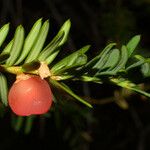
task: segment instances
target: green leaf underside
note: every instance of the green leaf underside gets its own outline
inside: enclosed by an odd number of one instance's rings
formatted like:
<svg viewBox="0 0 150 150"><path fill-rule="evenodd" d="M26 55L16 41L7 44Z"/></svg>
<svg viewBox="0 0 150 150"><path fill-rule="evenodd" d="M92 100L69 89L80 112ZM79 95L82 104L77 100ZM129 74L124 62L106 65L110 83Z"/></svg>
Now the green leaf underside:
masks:
<svg viewBox="0 0 150 150"><path fill-rule="evenodd" d="M127 46L128 54L129 58L137 46L139 42L141 37L139 36L141 35L137 35L135 36L128 42L126 46Z"/></svg>
<svg viewBox="0 0 150 150"><path fill-rule="evenodd" d="M99 65L98 67L98 62L100 62L100 58L101 59L103 55L107 55L107 54L112 48L113 47L117 44L115 43L111 43L105 47L102 51L103 52L101 52L94 58L85 64L83 68L82 66L82 72L88 73L90 76L92 74L93 75L100 69L101 69Z"/></svg>
<svg viewBox="0 0 150 150"><path fill-rule="evenodd" d="M88 45L86 46L85 46L79 50L73 53L61 60L52 67L51 70L53 74L57 74L63 70L67 69L71 67L79 66L86 63L87 58L86 57L84 53L91 47ZM83 59L80 58L82 57Z"/></svg>
<svg viewBox="0 0 150 150"><path fill-rule="evenodd" d="M76 70L74 69L77 68L85 64L86 64L87 60L87 56L84 54L82 54L78 56L72 65L66 66L65 66L61 69L55 72L54 71L55 75L56 75L64 73L68 73L69 71L69 73Z"/></svg>
<svg viewBox="0 0 150 150"><path fill-rule="evenodd" d="M14 40L12 39L6 46L3 50L1 54L10 53L10 51L11 51Z"/></svg>
<svg viewBox="0 0 150 150"><path fill-rule="evenodd" d="M8 90L6 77L1 73L0 74L0 99L5 106L7 106L8 102L7 103L7 98Z"/></svg>
<svg viewBox="0 0 150 150"><path fill-rule="evenodd" d="M9 59L6 61L6 63L8 66L12 66L16 61L18 59L18 55L19 56L22 49L22 47L24 40L24 29L21 25L17 27L14 37L13 45L12 46Z"/></svg>
<svg viewBox="0 0 150 150"><path fill-rule="evenodd" d="M59 46L62 46L66 41L68 37L69 31L70 31L71 23L69 19L62 25L61 29L60 27L60 32L59 30L58 35L61 34L59 33L63 31L64 32L64 36L62 40L59 44Z"/></svg>
<svg viewBox="0 0 150 150"><path fill-rule="evenodd" d="M0 47L2 45L6 38L9 30L9 24L10 23L6 24L0 29Z"/></svg>
<svg viewBox="0 0 150 150"><path fill-rule="evenodd" d="M150 77L150 63L148 62L146 63L144 63L141 67L141 72L143 73L144 77Z"/></svg>
<svg viewBox="0 0 150 150"><path fill-rule="evenodd" d="M125 69L125 65L128 59L128 52L125 46L122 46L121 51L121 56L119 61L115 67L111 70L102 72L96 74L95 76L104 75L115 75L117 72L122 70Z"/></svg>
<svg viewBox="0 0 150 150"><path fill-rule="evenodd" d="M101 60L100 64L99 65L99 69L96 70L98 70L94 76L97 76L104 73L104 72L108 72L112 70L117 64L118 66L118 63L120 59L120 53L118 49L113 49L110 51L106 54L105 53L105 57L100 58L104 60ZM104 71L105 70L107 71Z"/></svg>
<svg viewBox="0 0 150 150"><path fill-rule="evenodd" d="M67 20L62 26L59 31L58 33L53 39L44 49L39 56L39 60L42 61L44 61L48 64L50 64L55 58L58 54L60 50L59 46L60 48L66 41L70 30L71 24L70 20Z"/></svg>
<svg viewBox="0 0 150 150"><path fill-rule="evenodd" d="M104 64L105 63L107 54L109 53L112 48L112 47L116 45L117 44L113 43L110 44L104 48L104 50L90 62L93 63L94 60L94 62L97 61L92 68L95 69L101 69L101 68ZM91 65L89 64L91 63L87 64L87 65Z"/></svg>
<svg viewBox="0 0 150 150"><path fill-rule="evenodd" d="M54 54L58 54L59 50L60 52L59 45L63 39L64 35L65 35L63 31L61 32L59 32L59 34L45 47L39 55L39 56L38 60L42 61L46 61L49 65L50 62L47 62L46 59L50 57L51 57L51 61L55 58L56 55Z"/></svg>
<svg viewBox="0 0 150 150"><path fill-rule="evenodd" d="M101 67L101 71L103 69L104 70L105 69L110 70L114 68L117 64L120 58L120 53L118 49L112 49L112 51L108 54L108 58L106 62L102 68Z"/></svg>
<svg viewBox="0 0 150 150"><path fill-rule="evenodd" d="M120 70L125 68L126 63L128 59L128 52L126 46L123 45L121 49L121 55L120 60L117 65L113 70L112 68L112 71L116 71L116 72Z"/></svg>
<svg viewBox="0 0 150 150"><path fill-rule="evenodd" d="M31 62L36 59L37 59L38 56L44 45L46 38L48 34L49 28L49 21L47 21L49 20L45 21L41 28L37 38L29 54L25 60L25 63L27 63Z"/></svg>
<svg viewBox="0 0 150 150"><path fill-rule="evenodd" d="M77 100L84 104L85 105L91 108L92 108L92 105L90 104L86 101L81 98L77 95L69 88L63 83L58 82L54 80L51 80L50 78L50 83L51 83L55 86L62 89L63 90L73 97Z"/></svg>
<svg viewBox="0 0 150 150"><path fill-rule="evenodd" d="M51 64L56 57L60 51L60 48L59 48L55 50L45 61L47 64Z"/></svg>
<svg viewBox="0 0 150 150"><path fill-rule="evenodd" d="M40 20L37 20L30 31L25 40L22 52L19 58L15 64L16 65L22 62L26 57L29 53L33 45L34 45L40 30L42 25L42 19L38 19Z"/></svg>

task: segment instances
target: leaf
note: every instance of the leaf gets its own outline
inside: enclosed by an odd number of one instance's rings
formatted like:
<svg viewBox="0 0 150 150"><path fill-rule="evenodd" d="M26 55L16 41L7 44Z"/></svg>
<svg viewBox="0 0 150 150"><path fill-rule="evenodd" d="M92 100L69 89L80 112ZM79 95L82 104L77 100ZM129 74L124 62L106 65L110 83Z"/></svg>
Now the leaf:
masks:
<svg viewBox="0 0 150 150"><path fill-rule="evenodd" d="M94 66L91 68L95 69L99 69L97 70L101 69L101 68L104 64L107 59L106 60L106 56L109 56L106 54L108 54L113 46L117 44L114 43L112 43L110 44L104 48L104 50L94 59L97 59L98 60Z"/></svg>
<svg viewBox="0 0 150 150"><path fill-rule="evenodd" d="M138 60L138 61L132 64L125 69L128 71L134 68L141 66L145 61L146 60Z"/></svg>
<svg viewBox="0 0 150 150"><path fill-rule="evenodd" d="M14 40L12 39L6 46L3 50L1 54L10 53L11 50L13 45Z"/></svg>
<svg viewBox="0 0 150 150"><path fill-rule="evenodd" d="M104 66L108 59L109 55L107 52L106 54L102 55L102 56L99 60L99 61L91 68L97 72L98 70L98 73L101 69L102 71L103 66Z"/></svg>
<svg viewBox="0 0 150 150"><path fill-rule="evenodd" d="M111 79L110 80L110 81L119 86L130 90L135 91L135 92L145 96L148 97L150 97L150 93L148 93L142 90L135 84L128 80L121 78L122 79L113 78Z"/></svg>
<svg viewBox="0 0 150 150"><path fill-rule="evenodd" d="M125 66L128 59L128 52L126 46L123 45L121 49L121 56L119 61L115 67L111 70L106 71L97 73L95 76L106 75L114 75L118 72L126 68L125 67Z"/></svg>
<svg viewBox="0 0 150 150"><path fill-rule="evenodd" d="M87 70L92 68L97 62L101 57L103 54L108 53L108 51L110 51L112 47L116 45L116 43L111 43L105 47L102 51L103 52L99 52L101 53L87 63L84 67L83 70L87 71Z"/></svg>
<svg viewBox="0 0 150 150"><path fill-rule="evenodd" d="M65 75L63 75L59 76L59 82L61 80L65 80L70 79L74 77L74 75L69 75L71 74L67 75L69 74Z"/></svg>
<svg viewBox="0 0 150 150"><path fill-rule="evenodd" d="M53 61L56 57L58 54L60 50L59 48L57 49L47 58L45 59L47 60L43 60L48 64L50 64L52 61L53 63Z"/></svg>
<svg viewBox="0 0 150 150"><path fill-rule="evenodd" d="M6 61L6 64L9 66L13 65L16 61L22 49L22 47L24 40L24 29L21 25L17 27L14 37L13 45L12 46L9 59Z"/></svg>
<svg viewBox="0 0 150 150"><path fill-rule="evenodd" d="M128 51L128 56L130 57L133 52L137 46L140 40L141 36L139 35L134 36L129 42L128 42L126 46Z"/></svg>
<svg viewBox="0 0 150 150"><path fill-rule="evenodd" d="M133 86L135 87L125 87L133 91L135 91L135 92L147 97L150 97L150 93L144 91L138 88L140 87L137 86Z"/></svg>
<svg viewBox="0 0 150 150"><path fill-rule="evenodd" d="M34 44L29 54L25 60L25 63L27 63L31 62L36 59L37 59L38 56L43 47L44 44L46 40L47 34L48 36L49 26L49 21L47 21L49 20L45 21L41 28L35 43Z"/></svg>
<svg viewBox="0 0 150 150"><path fill-rule="evenodd" d="M92 77L84 75L82 76L81 76L80 80L86 82L93 82L97 83L102 84L102 82L100 78Z"/></svg>
<svg viewBox="0 0 150 150"><path fill-rule="evenodd" d="M16 65L22 62L28 54L30 51L38 36L39 32L41 28L42 23L42 19L38 19L40 20L37 20L30 31L25 40L22 52L19 58L15 64Z"/></svg>
<svg viewBox="0 0 150 150"><path fill-rule="evenodd" d="M52 73L56 74L57 72L57 74L63 70L67 69L71 67L83 65L85 62L86 64L85 57L87 57L83 54L91 47L88 45L86 46L85 46L79 50L73 53L61 60L57 63L51 68ZM82 57L83 59L80 58Z"/></svg>
<svg viewBox="0 0 150 150"><path fill-rule="evenodd" d="M144 76L145 77L149 77L150 75L150 63L146 62L148 63L144 63L141 67L141 71Z"/></svg>
<svg viewBox="0 0 150 150"><path fill-rule="evenodd" d="M69 88L64 84L62 83L56 82L58 81L52 80L50 78L49 82L50 80L50 83L59 88L63 90L73 97L77 100L84 104L85 105L91 108L92 108L92 105L90 104L86 101L81 98L77 95Z"/></svg>
<svg viewBox="0 0 150 150"><path fill-rule="evenodd" d="M22 67L22 68L25 72L34 71L32 70L37 70L40 66L40 62L38 61L31 61L33 62L23 64Z"/></svg>
<svg viewBox="0 0 150 150"><path fill-rule="evenodd" d="M10 23L6 24L0 29L0 47L2 45L7 36L9 29L9 24Z"/></svg>
<svg viewBox="0 0 150 150"><path fill-rule="evenodd" d="M60 32L62 32L63 30L64 34L63 38L59 44L59 46L62 46L66 41L68 37L69 31L70 31L71 23L69 19L68 19L62 26L59 32L58 33L59 36Z"/></svg>
<svg viewBox="0 0 150 150"><path fill-rule="evenodd" d="M118 49L112 49L111 52L109 52L107 60L105 64L103 65L105 66L102 66L101 70L107 69L110 70L114 68L118 62L120 58L120 53Z"/></svg>
<svg viewBox="0 0 150 150"><path fill-rule="evenodd" d="M1 54L0 55L0 64L7 60L9 58L10 54L7 53L3 54L5 53Z"/></svg>
<svg viewBox="0 0 150 150"><path fill-rule="evenodd" d="M13 117L12 120L12 125L15 131L19 131L23 125L24 117L20 116L11 116Z"/></svg>
<svg viewBox="0 0 150 150"><path fill-rule="evenodd" d="M71 73L71 75L73 71L76 71L75 68L78 68L83 65L86 64L87 60L87 56L84 54L80 54L77 58L72 65L66 66L59 70L55 72L55 76L56 74L60 74L66 72L68 73L66 74L70 73L69 74Z"/></svg>
<svg viewBox="0 0 150 150"><path fill-rule="evenodd" d="M44 48L44 51L43 49L39 56L38 60L42 61L46 61L48 65L49 64L52 62L56 55L54 54L58 54L59 50L60 52L59 45L61 41L62 41L64 36L64 32L59 32L55 38ZM50 60L51 57L51 61L50 61L48 61L45 59L49 58L49 60Z"/></svg>
<svg viewBox="0 0 150 150"><path fill-rule="evenodd" d="M28 116L26 119L25 126L24 134L25 132L25 134L29 134L32 128L33 123L35 116Z"/></svg>
<svg viewBox="0 0 150 150"><path fill-rule="evenodd" d="M121 49L121 55L120 60L117 65L113 70L112 68L112 71L116 71L116 72L122 69L124 69L125 66L128 59L128 52L126 46L123 45Z"/></svg>
<svg viewBox="0 0 150 150"><path fill-rule="evenodd" d="M2 102L6 107L8 103L7 100L7 96L8 90L6 77L1 73L0 74L0 98Z"/></svg>
<svg viewBox="0 0 150 150"><path fill-rule="evenodd" d="M60 50L60 48L66 41L67 40L71 25L71 24L70 20L67 20L62 26L57 34L53 39L44 49L41 53L39 57L40 62L41 61L45 61L48 64L50 64L55 58L59 52Z"/></svg>

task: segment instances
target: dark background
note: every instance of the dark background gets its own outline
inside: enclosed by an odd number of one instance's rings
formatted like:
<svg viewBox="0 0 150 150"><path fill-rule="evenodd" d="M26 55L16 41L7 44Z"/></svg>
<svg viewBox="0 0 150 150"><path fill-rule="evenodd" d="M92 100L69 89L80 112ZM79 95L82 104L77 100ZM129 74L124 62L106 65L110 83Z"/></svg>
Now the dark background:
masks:
<svg viewBox="0 0 150 150"><path fill-rule="evenodd" d="M55 105L50 113L48 117L42 116L36 117L33 123L32 129L29 134L24 134L24 124L19 132L15 131L12 126L11 119L12 115L9 109L6 112L3 117L0 118L0 149L4 150L15 149L29 149L46 150L51 149L82 150L150 150L150 101L138 95L132 94L126 98L126 100L123 104L119 104L114 100L116 98L114 93L119 93L121 96L123 91L120 88L109 85L99 85L76 82L77 83L68 83L76 93L90 99L94 106L92 110L69 101L67 96L62 97L62 101ZM137 52L147 56L149 56L150 30L150 0L73 0L4 0L0 0L0 26L4 25L5 23L10 22L11 27L10 38L13 34L16 28L20 23L24 26L27 34L35 21L41 17L45 20L50 19L50 28L49 35L47 40L51 40L63 23L68 19L70 19L72 24L68 41L64 46L63 51L61 55L64 56L88 44L92 44L90 50L88 53L89 59L93 57L111 41L119 43L117 45L125 44L133 35L141 34L142 38Z"/></svg>

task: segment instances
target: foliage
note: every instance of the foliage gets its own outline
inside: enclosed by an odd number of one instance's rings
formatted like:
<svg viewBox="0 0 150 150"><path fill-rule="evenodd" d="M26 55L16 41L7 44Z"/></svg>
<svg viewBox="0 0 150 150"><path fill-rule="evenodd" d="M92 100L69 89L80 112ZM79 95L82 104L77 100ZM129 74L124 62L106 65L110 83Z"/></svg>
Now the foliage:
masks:
<svg viewBox="0 0 150 150"><path fill-rule="evenodd" d="M93 82L99 84L107 83L119 86L136 92L140 94L145 96L150 97L150 94L140 88L138 84L144 83L144 81L150 77L150 63L149 58L145 58L140 55L135 54L134 52L140 40L140 35L135 36L127 43L119 47L118 47L116 43L111 43L106 46L103 50L100 50L99 54L90 60L86 54L86 52L90 49L89 45L85 46L55 63L55 59L61 50L63 45L67 40L71 24L70 20L67 20L62 26L55 37L46 45L45 44L49 29L49 22L47 19L43 24L41 18L36 21L31 30L27 36L25 36L25 32L23 26L19 25L16 29L14 36L2 50L1 48L0 59L0 98L3 104L7 107L7 97L9 78L7 78L6 74L13 74L26 73L39 75L38 70L42 62L46 63L48 66L51 74L48 78L50 85L67 93L72 97L88 107L92 108L91 104L77 95L65 84L64 80L74 81ZM0 30L0 45L4 45L3 44L8 34L9 28L9 24L5 24ZM24 130L27 134L31 128L32 122L35 117L30 117L26 119L27 128ZM19 117L12 121L16 123L15 129L19 130L21 126L23 121L23 117ZM138 81L134 79L135 73L141 77ZM54 97L57 97L57 93L54 92ZM57 100L54 102L57 103Z"/></svg>

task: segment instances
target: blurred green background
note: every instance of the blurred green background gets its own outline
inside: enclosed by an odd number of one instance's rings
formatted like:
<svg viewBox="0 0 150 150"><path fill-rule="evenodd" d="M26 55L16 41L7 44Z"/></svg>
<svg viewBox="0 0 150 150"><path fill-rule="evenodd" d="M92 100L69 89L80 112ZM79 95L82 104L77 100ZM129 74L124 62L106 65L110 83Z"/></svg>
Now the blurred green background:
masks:
<svg viewBox="0 0 150 150"><path fill-rule="evenodd" d="M13 149L20 150L28 149L45 150L51 149L80 150L125 150L129 149L136 150L150 150L150 102L145 98L120 88L106 84L104 85L97 85L92 83L68 82L68 83L76 93L93 103L94 109L90 109L79 105L73 101L69 101L70 98L62 92L59 98L59 102L54 105L50 113L48 115L35 117L30 134L24 134L25 122L18 133L15 131L12 124L12 115L8 107L7 112L1 113L0 124L0 149L5 150ZM14 32L16 27L20 24L24 26L27 34L35 21L42 17L43 20L50 19L50 30L48 38L49 40L55 35L62 24L68 19L70 19L72 23L70 34L68 41L64 46L63 51L60 55L60 58L78 49L87 44L91 44L91 48L88 54L89 58L95 57L99 50L103 49L110 41L119 43L118 45L124 44L133 36L137 34L141 34L142 38L137 52L149 58L150 54L150 0L73 0L75 1L67 0L0 0L0 26L4 25L5 23L10 22L11 30L10 37ZM60 91L54 89L55 93ZM0 105L2 112L3 107Z"/></svg>

